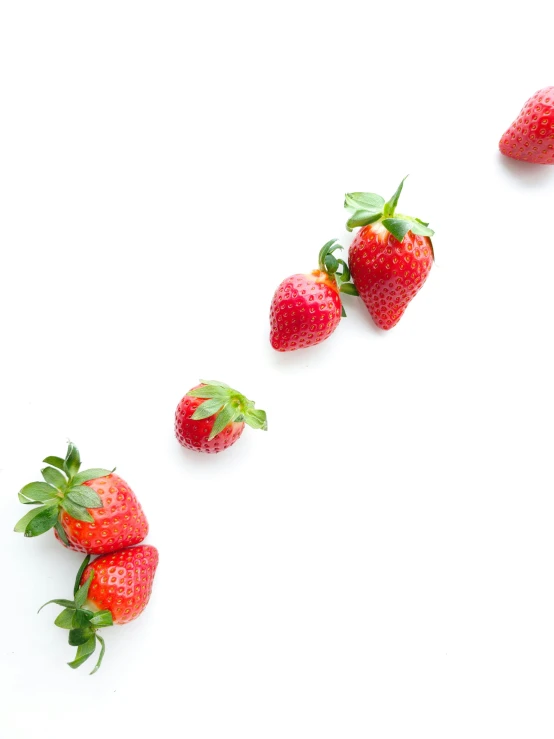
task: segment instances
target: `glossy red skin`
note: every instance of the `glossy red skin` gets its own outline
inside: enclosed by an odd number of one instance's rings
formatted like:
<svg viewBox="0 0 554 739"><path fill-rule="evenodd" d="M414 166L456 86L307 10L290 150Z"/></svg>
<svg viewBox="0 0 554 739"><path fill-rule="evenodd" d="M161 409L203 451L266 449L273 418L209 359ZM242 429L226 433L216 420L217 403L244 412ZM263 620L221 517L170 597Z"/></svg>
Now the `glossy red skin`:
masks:
<svg viewBox="0 0 554 739"><path fill-rule="evenodd" d="M353 282L375 323L384 330L389 330L397 324L409 303L422 286L427 278L433 262L432 246L429 238L408 232L401 243L379 223L362 227L349 247L349 266Z"/></svg>
<svg viewBox="0 0 554 739"><path fill-rule="evenodd" d="M177 439L182 446L192 450L207 453L218 453L233 445L240 437L244 428L244 422L234 422L228 425L210 441L209 438L216 416L198 420L192 420L191 417L196 409L206 399L193 397L187 394L181 400L176 410L175 421L175 432ZM205 386L201 384L192 389Z"/></svg>
<svg viewBox="0 0 554 739"><path fill-rule="evenodd" d="M284 280L277 289L272 300L270 312L270 341L273 348L278 351L285 352L313 346L327 339L336 330L341 318L341 302L337 287L324 272L316 270L309 274L296 274Z"/></svg>
<svg viewBox="0 0 554 739"><path fill-rule="evenodd" d="M159 557L157 549L149 544L125 549L99 557L89 564L82 574L81 585L87 581L94 570L94 576L88 592L88 604L98 609L111 611L114 624L124 624L137 618L143 611L149 601Z"/></svg>
<svg viewBox="0 0 554 739"><path fill-rule="evenodd" d="M554 164L554 87L550 86L540 90L527 101L517 118L502 137L499 144L500 151L505 155L515 159L531 163L546 164Z"/></svg>
<svg viewBox="0 0 554 739"><path fill-rule="evenodd" d="M103 503L103 508L87 509L94 519L94 523L77 521L64 511L61 512L60 521L69 541L69 548L89 554L103 554L113 552L140 543L147 535L149 526L141 506L134 493L125 481L116 474L106 476L83 483L98 493ZM60 539L55 530L56 538Z"/></svg>

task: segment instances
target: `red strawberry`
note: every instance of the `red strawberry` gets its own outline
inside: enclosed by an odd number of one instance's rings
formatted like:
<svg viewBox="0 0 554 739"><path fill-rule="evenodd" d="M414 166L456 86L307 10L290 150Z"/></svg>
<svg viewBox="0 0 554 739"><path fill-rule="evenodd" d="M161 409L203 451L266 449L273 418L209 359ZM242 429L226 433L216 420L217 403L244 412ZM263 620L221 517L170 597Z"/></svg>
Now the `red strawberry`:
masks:
<svg viewBox="0 0 554 739"><path fill-rule="evenodd" d="M319 253L319 269L307 274L296 274L284 280L276 290L270 307L270 343L276 351L291 351L312 346L324 341L334 332L345 313L341 303L340 291L352 294L356 294L352 284L347 282L351 276L344 261L336 258L332 253L343 248L333 240L326 243ZM337 276L341 285L337 281Z"/></svg>
<svg viewBox="0 0 554 739"><path fill-rule="evenodd" d="M252 401L223 383L216 381L201 381L200 385L194 387L184 396L177 407L175 419L175 433L180 444L192 450L209 453L217 453L229 447L236 442L242 433L245 423L256 429L267 430L267 420L265 411L255 409Z"/></svg>
<svg viewBox="0 0 554 739"><path fill-rule="evenodd" d="M65 607L55 620L56 625L69 631L69 644L78 647L75 660L67 664L73 668L77 668L95 652L97 640L101 646L99 659L91 675L100 667L105 651L104 639L98 633L98 629L115 624L124 624L138 617L147 605L151 594L154 577L158 563L158 550L152 546L142 545L99 557L89 564L90 554L86 557L78 572L74 589L74 600L54 599L45 604L54 603Z"/></svg>
<svg viewBox="0 0 554 739"><path fill-rule="evenodd" d="M525 104L519 115L502 137L499 144L500 151L505 155L515 159L540 164L554 164L554 87L550 86L542 89L535 93Z"/></svg>
<svg viewBox="0 0 554 739"><path fill-rule="evenodd" d="M79 472L80 460L78 449L70 442L66 458L48 457L43 461L51 465L41 471L45 482L33 482L23 487L19 494L20 502L27 504L41 504L23 517L16 525L15 530L29 537L37 536L52 528L57 538L66 546L77 551L93 554L109 553L125 547L140 543L148 534L148 522L134 493L123 479L105 469L92 469Z"/></svg>
<svg viewBox="0 0 554 739"><path fill-rule="evenodd" d="M434 233L424 221L399 214L394 214L403 185L404 179L390 201L386 203L381 196L370 193L351 193L346 195L345 207L354 212L347 224L349 231L358 226L362 227L351 244L349 250L349 266L354 284L375 322L380 328L388 330L397 324L410 301L424 284L433 263L433 248L430 238Z"/></svg>

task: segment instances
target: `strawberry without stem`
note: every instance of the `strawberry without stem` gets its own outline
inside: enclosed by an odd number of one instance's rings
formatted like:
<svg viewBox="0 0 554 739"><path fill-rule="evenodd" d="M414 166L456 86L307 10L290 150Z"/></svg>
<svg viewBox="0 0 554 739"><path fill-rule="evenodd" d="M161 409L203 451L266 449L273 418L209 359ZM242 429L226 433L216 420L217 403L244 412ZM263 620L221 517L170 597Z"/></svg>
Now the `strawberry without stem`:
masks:
<svg viewBox="0 0 554 739"><path fill-rule="evenodd" d="M499 144L500 151L506 156L531 163L546 164L554 164L554 86L541 89L530 98L525 104L519 115L502 137Z"/></svg>
<svg viewBox="0 0 554 739"><path fill-rule="evenodd" d="M142 613L150 598L154 577L158 563L158 551L152 546L142 545L99 557L90 564L90 554L85 558L79 570L75 583L73 600L57 599L51 600L39 609L51 603L62 605L64 609L55 620L55 624L61 628L69 630L68 644L78 647L75 660L69 663L70 667L77 668L87 660L96 651L97 641L101 647L98 661L91 674L99 670L105 651L105 643L98 630L114 624L124 624L136 618Z"/></svg>
<svg viewBox="0 0 554 739"><path fill-rule="evenodd" d="M66 546L77 551L93 554L102 554L140 543L148 534L148 523L136 496L123 479L106 469L97 468L79 472L80 456L77 448L70 442L65 460L58 457L48 457L43 461L50 465L41 471L45 482L33 482L23 487L19 493L19 501L25 504L38 506L25 515L15 526L15 531L31 538L54 528L56 537Z"/></svg>
<svg viewBox="0 0 554 739"><path fill-rule="evenodd" d="M404 180L387 204L381 196L370 193L350 193L345 196L345 207L353 213L347 223L347 229L362 227L349 247L349 265L353 282L373 319L380 328L388 330L397 324L411 299L416 295L426 280L433 262L433 248L430 238L434 233L424 221L395 213Z"/></svg>
<svg viewBox="0 0 554 739"><path fill-rule="evenodd" d="M307 274L296 274L284 280L276 290L270 307L270 343L275 350L283 352L306 348L320 343L330 337L337 327L342 317L346 315L341 303L340 292L357 295L354 285L348 282L350 275L348 267L344 261L335 257L333 253L342 248L334 239L324 245L319 254L319 269Z"/></svg>
<svg viewBox="0 0 554 739"><path fill-rule="evenodd" d="M196 386L183 397L176 410L175 421L175 431L177 439L182 446L197 451L208 453L217 453L229 447L236 442L243 432L245 423L256 429L267 430L267 417L265 411L255 409L254 403L227 385L217 381L201 381L200 385Z"/></svg>

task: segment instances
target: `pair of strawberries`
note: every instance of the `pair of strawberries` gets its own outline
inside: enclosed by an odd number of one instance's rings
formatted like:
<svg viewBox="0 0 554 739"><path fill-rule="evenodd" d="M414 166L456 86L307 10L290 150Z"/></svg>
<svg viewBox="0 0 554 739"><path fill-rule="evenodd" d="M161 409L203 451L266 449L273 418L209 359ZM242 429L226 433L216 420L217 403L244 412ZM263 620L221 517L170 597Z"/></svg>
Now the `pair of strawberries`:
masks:
<svg viewBox="0 0 554 739"><path fill-rule="evenodd" d="M48 466L41 470L43 481L26 484L19 493L20 503L35 506L15 525L15 531L32 538L53 529L56 537L64 546L87 555L79 570L75 583L73 600L57 599L49 601L65 608L54 621L56 625L69 631L69 644L77 647L76 658L68 664L74 669L90 658L100 643L100 654L93 672L100 667L105 651L105 643L98 631L107 626L127 623L140 615L148 603L158 562L158 551L150 545L135 546L144 540L148 532L148 523L138 499L126 482L112 471L100 468L80 471L81 462L78 448L69 442L66 458L51 456L43 460ZM100 555L91 563L91 555Z"/></svg>
<svg viewBox="0 0 554 739"><path fill-rule="evenodd" d="M310 274L296 274L283 281L278 287L271 304L270 319L271 327L270 340L273 348L279 351L290 351L315 345L327 339L334 332L345 313L341 300L341 293L360 296L378 327L388 330L397 324L409 303L425 282L433 263L433 249L430 237L434 234L427 223L413 217L397 214L396 210L404 182L403 180L389 201L374 193L358 192L346 194L344 206L352 213L347 222L348 231L361 227L349 248L348 264L335 255L342 248L335 239L329 242L319 252L319 268Z"/></svg>

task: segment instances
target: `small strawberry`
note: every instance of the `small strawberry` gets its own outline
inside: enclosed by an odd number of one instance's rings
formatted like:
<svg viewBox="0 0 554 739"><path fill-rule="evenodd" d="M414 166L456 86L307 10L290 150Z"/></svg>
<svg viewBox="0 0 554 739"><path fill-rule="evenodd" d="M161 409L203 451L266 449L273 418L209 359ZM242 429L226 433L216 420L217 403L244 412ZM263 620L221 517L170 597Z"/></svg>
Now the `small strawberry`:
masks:
<svg viewBox="0 0 554 739"><path fill-rule="evenodd" d="M403 187L404 179L387 204L381 196L371 193L350 193L345 196L345 207L354 213L347 222L348 231L358 227L362 227L349 247L349 266L353 282L373 319L380 328L388 330L397 324L410 301L422 287L432 266L434 255L430 238L434 233L425 222L409 216L394 214Z"/></svg>
<svg viewBox="0 0 554 739"><path fill-rule="evenodd" d="M554 87L550 86L542 89L535 93L525 104L519 115L500 140L499 147L502 154L515 159L538 164L554 164Z"/></svg>
<svg viewBox="0 0 554 739"><path fill-rule="evenodd" d="M27 513L16 525L14 530L28 537L40 535L53 528L56 536L66 547L90 554L103 554L140 543L148 534L148 522L134 493L123 479L106 469L91 469L80 472L80 456L77 448L70 442L65 459L51 456L43 460L48 466L41 471L45 482L33 482L23 487L19 493L20 503L38 506Z"/></svg>
<svg viewBox="0 0 554 739"><path fill-rule="evenodd" d="M177 407L175 419L175 433L180 444L192 450L209 453L217 453L233 445L242 434L245 423L256 429L267 430L267 420L265 411L255 409L253 402L227 385L217 381L201 381L200 385L194 387L184 396Z"/></svg>
<svg viewBox="0 0 554 739"><path fill-rule="evenodd" d="M270 341L273 348L278 351L285 352L313 346L327 339L337 328L342 316L346 315L341 303L340 292L357 295L354 285L349 283L350 273L345 262L335 257L333 252L343 248L332 239L319 252L319 268L308 274L295 274L281 282L274 295L270 310Z"/></svg>
<svg viewBox="0 0 554 739"><path fill-rule="evenodd" d="M39 611L51 602L64 607L54 623L61 628L69 630L69 645L78 647L75 660L67 664L75 669L85 662L94 652L98 641L101 647L98 661L91 674L99 670L105 651L105 642L98 632L99 629L116 624L124 624L136 618L143 612L150 598L154 577L158 563L158 550L152 546L142 545L98 557L89 565L91 555L87 555L80 568L75 583L73 600L55 599L44 604Z"/></svg>

